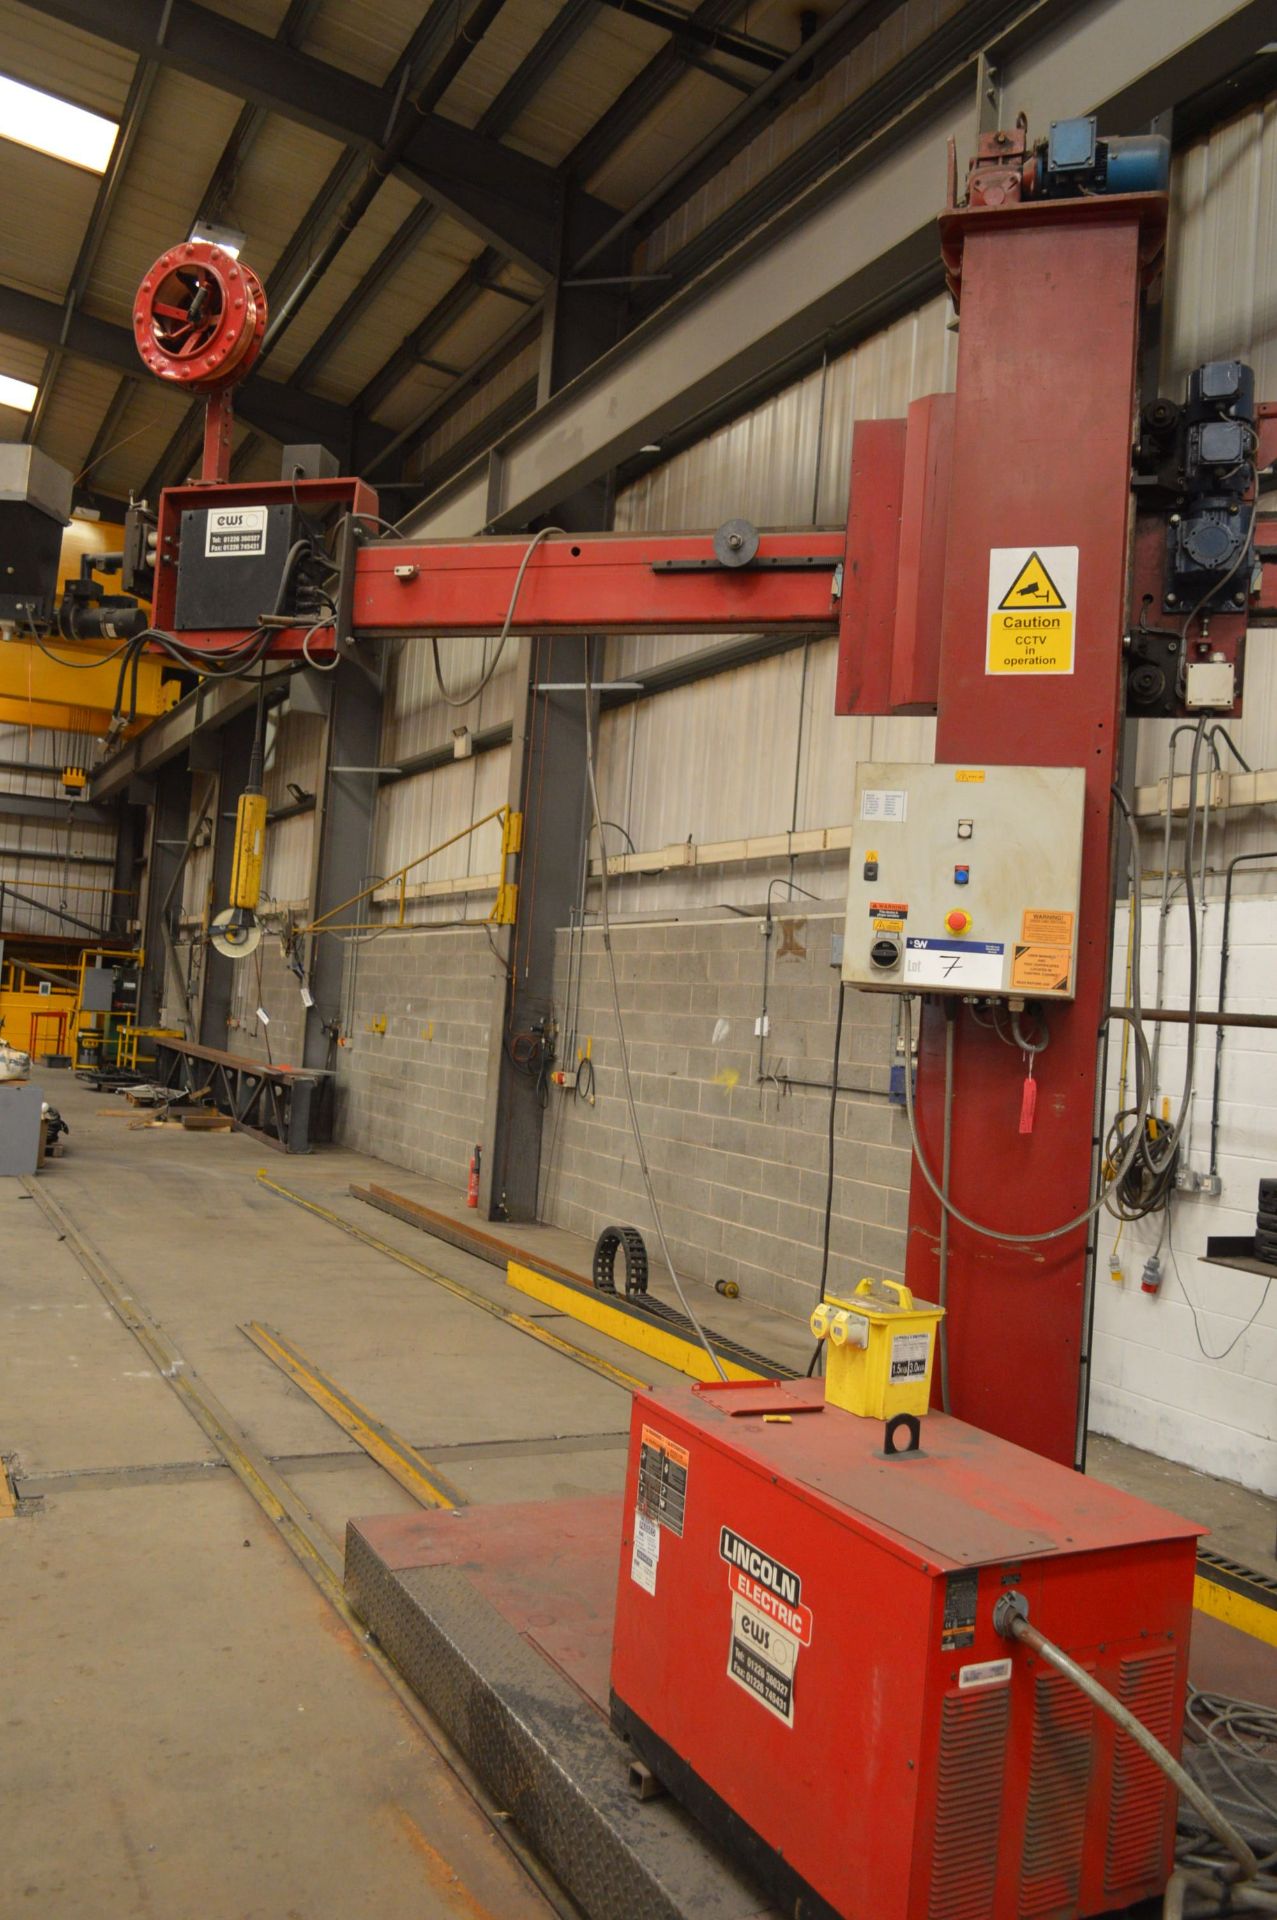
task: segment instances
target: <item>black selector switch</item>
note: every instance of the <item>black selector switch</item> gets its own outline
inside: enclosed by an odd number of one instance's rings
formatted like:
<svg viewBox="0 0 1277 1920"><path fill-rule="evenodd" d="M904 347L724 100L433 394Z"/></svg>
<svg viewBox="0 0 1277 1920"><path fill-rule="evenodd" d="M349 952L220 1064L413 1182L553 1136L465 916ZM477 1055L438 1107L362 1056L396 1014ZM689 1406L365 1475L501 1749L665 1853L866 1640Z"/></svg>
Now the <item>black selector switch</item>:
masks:
<svg viewBox="0 0 1277 1920"><path fill-rule="evenodd" d="M867 881L877 881L879 876L879 864L876 858L867 858L863 865L863 878Z"/></svg>
<svg viewBox="0 0 1277 1920"><path fill-rule="evenodd" d="M885 935L875 939L870 950L870 960L872 965L879 970L890 970L899 964L902 954L902 944L899 938L893 935Z"/></svg>

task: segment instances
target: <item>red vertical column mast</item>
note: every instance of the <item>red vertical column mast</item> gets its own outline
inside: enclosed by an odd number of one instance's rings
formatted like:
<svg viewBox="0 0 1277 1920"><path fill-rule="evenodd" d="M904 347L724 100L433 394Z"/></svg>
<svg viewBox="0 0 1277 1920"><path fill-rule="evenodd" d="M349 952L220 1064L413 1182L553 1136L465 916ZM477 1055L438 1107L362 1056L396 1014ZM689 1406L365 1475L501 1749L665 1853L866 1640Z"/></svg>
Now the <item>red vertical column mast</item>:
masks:
<svg viewBox="0 0 1277 1920"><path fill-rule="evenodd" d="M1099 1030L1108 1001L1112 799L1122 720L1122 641L1126 617L1132 444L1141 286L1165 232L1165 197L1141 194L960 210L941 220L945 255L960 289L960 335L935 753L940 763L1082 766L1088 775L1076 999L1050 1009L1051 1045L1035 1064L1038 1091L1034 1131L1018 1133L1025 1060L963 1012L957 1030L951 1196L973 1218L1013 1233L1042 1231L1083 1212L1090 1194ZM1088 1231L1030 1245L986 1237L950 1221L949 1322L951 1410L964 1419L1067 1464L1076 1457ZM1026 661L998 671L989 652L991 551L1077 549L1070 669L1045 672ZM932 1169L941 1167L943 1011L933 1004L923 1011L917 1124ZM935 1297L940 1206L916 1170L911 1193L908 1279L920 1294Z"/></svg>

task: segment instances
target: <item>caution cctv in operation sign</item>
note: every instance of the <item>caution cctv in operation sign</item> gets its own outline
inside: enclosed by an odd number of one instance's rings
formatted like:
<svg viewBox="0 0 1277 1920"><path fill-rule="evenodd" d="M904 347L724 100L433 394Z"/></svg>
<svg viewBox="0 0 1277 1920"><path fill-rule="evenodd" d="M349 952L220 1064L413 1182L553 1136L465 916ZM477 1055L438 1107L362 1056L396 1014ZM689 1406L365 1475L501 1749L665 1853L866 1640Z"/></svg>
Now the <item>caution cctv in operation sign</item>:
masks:
<svg viewBox="0 0 1277 1920"><path fill-rule="evenodd" d="M986 671L989 675L1050 675L1073 674L1078 567L1078 547L994 548L990 553Z"/></svg>

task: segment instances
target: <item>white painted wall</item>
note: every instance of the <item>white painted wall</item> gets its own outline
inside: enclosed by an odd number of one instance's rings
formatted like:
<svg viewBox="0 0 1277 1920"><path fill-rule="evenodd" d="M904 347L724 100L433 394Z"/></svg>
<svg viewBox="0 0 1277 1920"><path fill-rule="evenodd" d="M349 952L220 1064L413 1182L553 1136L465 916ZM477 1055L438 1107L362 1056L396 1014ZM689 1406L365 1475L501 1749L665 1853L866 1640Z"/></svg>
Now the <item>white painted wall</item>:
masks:
<svg viewBox="0 0 1277 1920"><path fill-rule="evenodd" d="M1096 1283L1091 1428L1201 1470L1277 1495L1277 1282L1201 1262L1208 1237L1253 1233L1258 1180L1277 1173L1277 1031L1226 1029L1221 1077L1220 1196L1181 1195L1172 1202L1167 1238L1163 1216L1122 1227L1103 1214ZM1252 895L1233 902L1227 1005L1231 1010L1277 1014L1277 901ZM1185 1134L1187 1163L1203 1173L1208 1167L1215 1028L1207 1022L1200 1031L1195 1056L1195 1088ZM1164 1005L1187 1005L1189 972L1186 915L1181 893L1169 916ZM1217 1005L1223 891L1212 884L1205 914L1201 1002L1209 1009ZM1186 1028L1164 1026L1158 1087L1176 1111L1184 1079ZM1158 893L1144 895L1143 982L1145 1004L1153 1004ZM1116 927L1114 997L1123 997L1128 917L1123 908ZM1159 1243L1163 1279L1156 1295L1142 1291L1141 1272ZM1110 1059L1110 1112L1119 1074L1117 1031ZM1115 1246L1122 1278L1109 1273Z"/></svg>

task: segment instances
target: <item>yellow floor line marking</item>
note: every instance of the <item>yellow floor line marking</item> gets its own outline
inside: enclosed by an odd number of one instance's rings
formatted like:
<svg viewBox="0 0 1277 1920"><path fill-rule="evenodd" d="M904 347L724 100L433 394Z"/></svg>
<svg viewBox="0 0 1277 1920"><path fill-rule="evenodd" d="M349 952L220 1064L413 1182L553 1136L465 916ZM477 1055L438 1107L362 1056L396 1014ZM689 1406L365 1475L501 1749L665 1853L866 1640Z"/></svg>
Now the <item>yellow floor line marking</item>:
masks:
<svg viewBox="0 0 1277 1920"><path fill-rule="evenodd" d="M415 1448L314 1367L312 1362L276 1330L255 1321L239 1328L293 1382L424 1507L452 1509L465 1503L463 1498Z"/></svg>
<svg viewBox="0 0 1277 1920"><path fill-rule="evenodd" d="M7 1461L0 1459L0 1520L15 1517L17 1512L17 1504L10 1475L10 1467Z"/></svg>
<svg viewBox="0 0 1277 1920"><path fill-rule="evenodd" d="M507 1264L507 1284L669 1367L700 1382L714 1382L719 1376L699 1342L676 1331L623 1312L600 1292L587 1292L582 1288L555 1279L513 1260ZM723 1365L729 1378L736 1380L757 1380L768 1377L723 1357Z"/></svg>
<svg viewBox="0 0 1277 1920"><path fill-rule="evenodd" d="M409 1255L342 1216L269 1179L260 1169L257 1175L258 1184L348 1234L456 1296L627 1391L646 1390L650 1383L579 1347Z"/></svg>
<svg viewBox="0 0 1277 1920"><path fill-rule="evenodd" d="M1277 1647L1277 1609L1243 1595L1198 1573L1194 1585L1194 1607L1205 1614L1270 1646Z"/></svg>

